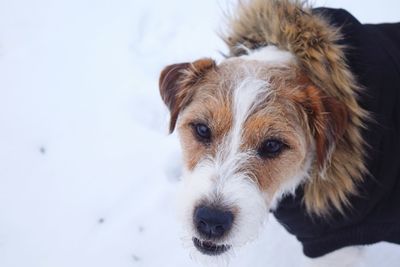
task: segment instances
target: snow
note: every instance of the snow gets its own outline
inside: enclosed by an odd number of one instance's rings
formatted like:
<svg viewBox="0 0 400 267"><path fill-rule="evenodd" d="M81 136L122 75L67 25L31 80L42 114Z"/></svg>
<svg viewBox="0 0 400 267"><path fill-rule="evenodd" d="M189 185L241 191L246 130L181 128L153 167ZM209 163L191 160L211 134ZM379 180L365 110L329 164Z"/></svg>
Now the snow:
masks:
<svg viewBox="0 0 400 267"><path fill-rule="evenodd" d="M190 256L179 237L181 229L175 214L175 195L178 186L179 164L179 148L176 135L167 136L168 114L158 95L158 75L163 66L174 62L189 61L206 56L222 59L219 51L227 51L215 32L223 23L222 10L234 2L226 0L185 1L181 0L130 0L68 0L61 1L41 0L0 0L0 266L8 267L119 266L200 266ZM259 240L236 252L230 266L297 266L303 259L299 243L271 218ZM367 1L326 0L315 3L348 8L364 22L396 21L400 19L398 15L399 5L397 0ZM366 248L365 265L370 266L396 266L400 259L400 249L394 245L380 244Z"/></svg>

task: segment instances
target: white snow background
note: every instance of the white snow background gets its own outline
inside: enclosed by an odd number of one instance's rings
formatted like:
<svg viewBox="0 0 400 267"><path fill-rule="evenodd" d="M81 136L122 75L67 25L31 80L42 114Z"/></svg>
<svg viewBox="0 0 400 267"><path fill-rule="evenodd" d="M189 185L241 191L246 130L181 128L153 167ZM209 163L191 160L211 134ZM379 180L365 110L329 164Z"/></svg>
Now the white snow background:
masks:
<svg viewBox="0 0 400 267"><path fill-rule="evenodd" d="M223 10L236 0L205 0L199 1L177 0L91 0L0 0L0 267L57 267L200 266L191 260L180 239L180 224L175 215L175 193L178 187L179 149L175 135L167 136L168 113L158 95L158 74L166 64L197 59L206 56L222 59L218 51L227 52L216 33L223 23ZM303 257L299 243L271 218L259 240L237 251L230 266L298 266ZM325 0L315 4L347 8L363 22L400 21L400 3L396 0L367 1ZM364 266L400 266L400 247L387 244L367 247Z"/></svg>

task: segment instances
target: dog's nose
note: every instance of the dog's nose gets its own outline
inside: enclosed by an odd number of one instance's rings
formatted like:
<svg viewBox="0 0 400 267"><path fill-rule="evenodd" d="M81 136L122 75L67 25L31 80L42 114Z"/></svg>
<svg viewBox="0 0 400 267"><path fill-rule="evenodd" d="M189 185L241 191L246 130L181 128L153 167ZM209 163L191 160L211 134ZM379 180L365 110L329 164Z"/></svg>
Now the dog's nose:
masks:
<svg viewBox="0 0 400 267"><path fill-rule="evenodd" d="M215 238L213 239L222 237L225 233L229 231L232 226L233 221L234 217L232 212L204 206L199 206L201 207L197 207L194 213L194 223L196 228L200 235L208 239Z"/></svg>

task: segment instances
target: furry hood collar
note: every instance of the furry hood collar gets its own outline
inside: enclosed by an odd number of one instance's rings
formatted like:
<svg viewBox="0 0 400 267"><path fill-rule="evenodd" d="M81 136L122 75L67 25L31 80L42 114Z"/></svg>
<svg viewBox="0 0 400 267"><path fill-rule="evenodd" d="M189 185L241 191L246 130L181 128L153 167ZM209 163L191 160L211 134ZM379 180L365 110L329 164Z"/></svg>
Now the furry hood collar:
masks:
<svg viewBox="0 0 400 267"><path fill-rule="evenodd" d="M312 12L309 4L296 0L251 0L239 4L237 9L229 19L228 29L222 36L229 48L231 57L243 55L246 51L269 45L273 45L290 52L296 57L297 63L310 80L328 95L334 97L345 105L349 113L349 125L342 139L338 141L329 159L323 172L317 171L316 166L312 172L311 178L304 186L304 203L309 213L323 216L328 215L333 209L342 212L350 205L348 200L349 196L357 194L356 183L361 182L366 171L363 158L364 152L364 142L360 133L364 121L368 114L358 105L357 98L360 88L347 64L345 56L345 46L340 43L342 36L339 28L330 25L328 19Z"/></svg>

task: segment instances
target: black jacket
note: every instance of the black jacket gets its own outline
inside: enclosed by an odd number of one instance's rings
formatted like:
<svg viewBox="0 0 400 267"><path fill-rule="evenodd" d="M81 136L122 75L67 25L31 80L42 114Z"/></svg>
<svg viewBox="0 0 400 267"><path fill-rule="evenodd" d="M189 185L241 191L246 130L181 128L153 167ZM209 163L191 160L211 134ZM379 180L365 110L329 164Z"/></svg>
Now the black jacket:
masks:
<svg viewBox="0 0 400 267"><path fill-rule="evenodd" d="M337 211L330 219L312 218L307 214L301 200L303 195L302 188L297 189L296 196L285 197L273 213L279 222L302 243L304 254L310 257L318 257L345 246L371 244L381 241L386 241L400 244L400 23L394 24L362 24L346 11L341 9L318 8L312 11L327 17L332 24L341 28L344 38L342 42L347 46L346 55L349 64L358 81L367 91L358 99L361 106L372 113L376 123L368 123L367 128L362 134L369 145L366 162L371 175L367 177L360 187L361 196L350 198L353 208L347 212L346 216L341 216Z"/></svg>

